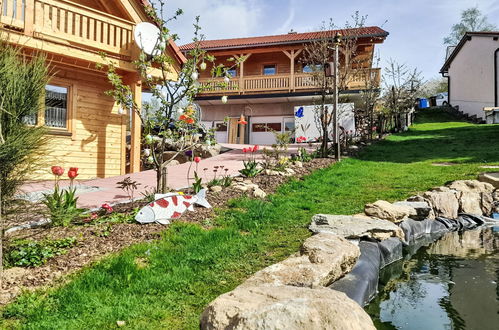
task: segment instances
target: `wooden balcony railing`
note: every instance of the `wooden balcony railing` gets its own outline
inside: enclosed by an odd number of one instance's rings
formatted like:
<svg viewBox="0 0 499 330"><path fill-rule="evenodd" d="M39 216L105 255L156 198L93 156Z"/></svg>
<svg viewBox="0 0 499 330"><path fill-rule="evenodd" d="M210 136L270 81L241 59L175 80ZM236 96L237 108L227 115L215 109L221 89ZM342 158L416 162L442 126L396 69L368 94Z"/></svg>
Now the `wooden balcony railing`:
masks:
<svg viewBox="0 0 499 330"><path fill-rule="evenodd" d="M0 0L0 24L22 31L27 35L59 42L65 44L78 46L82 48L90 48L111 53L129 56L131 52L132 35L134 23L66 0Z"/></svg>
<svg viewBox="0 0 499 330"><path fill-rule="evenodd" d="M304 73L299 73L292 75L276 75L235 77L229 83L227 87L221 85L223 79L200 79L199 82L203 88L202 94L251 94L267 92L290 92L310 90L316 90L320 87L317 80L312 74ZM357 72L348 78L347 85L349 89L363 89L375 87L379 87L380 81L380 69L370 69ZM371 76L369 79L369 73Z"/></svg>

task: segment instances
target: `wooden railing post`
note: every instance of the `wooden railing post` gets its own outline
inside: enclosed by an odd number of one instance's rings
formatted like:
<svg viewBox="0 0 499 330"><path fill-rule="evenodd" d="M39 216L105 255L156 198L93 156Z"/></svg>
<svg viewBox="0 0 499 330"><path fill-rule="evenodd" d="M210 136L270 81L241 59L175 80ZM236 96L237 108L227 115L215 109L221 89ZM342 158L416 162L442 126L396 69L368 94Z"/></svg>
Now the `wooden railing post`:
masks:
<svg viewBox="0 0 499 330"><path fill-rule="evenodd" d="M35 0L25 0L24 17L24 34L28 36L33 36L34 28L34 22Z"/></svg>

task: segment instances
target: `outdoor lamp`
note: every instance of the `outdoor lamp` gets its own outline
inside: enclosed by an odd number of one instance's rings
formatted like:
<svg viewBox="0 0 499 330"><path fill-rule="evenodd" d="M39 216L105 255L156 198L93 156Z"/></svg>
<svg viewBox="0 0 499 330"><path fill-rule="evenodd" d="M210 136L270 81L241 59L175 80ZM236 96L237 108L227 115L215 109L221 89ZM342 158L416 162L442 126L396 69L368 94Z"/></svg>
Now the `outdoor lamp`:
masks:
<svg viewBox="0 0 499 330"><path fill-rule="evenodd" d="M246 121L245 118L244 114L241 114L239 121L240 122L245 122Z"/></svg>

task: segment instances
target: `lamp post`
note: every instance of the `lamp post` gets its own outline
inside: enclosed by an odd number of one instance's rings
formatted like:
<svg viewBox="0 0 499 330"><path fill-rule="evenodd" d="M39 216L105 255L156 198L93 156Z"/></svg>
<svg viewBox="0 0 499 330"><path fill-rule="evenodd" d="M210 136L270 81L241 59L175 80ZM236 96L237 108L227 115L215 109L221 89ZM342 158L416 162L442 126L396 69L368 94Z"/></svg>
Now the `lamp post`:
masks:
<svg viewBox="0 0 499 330"><path fill-rule="evenodd" d="M334 153L336 161L340 161L341 154L339 137L338 108L338 98L339 90L338 92L339 79L338 75L339 71L339 45L341 41L341 34L337 33L333 39L334 47L334 94L333 113L334 133L333 131L334 139Z"/></svg>

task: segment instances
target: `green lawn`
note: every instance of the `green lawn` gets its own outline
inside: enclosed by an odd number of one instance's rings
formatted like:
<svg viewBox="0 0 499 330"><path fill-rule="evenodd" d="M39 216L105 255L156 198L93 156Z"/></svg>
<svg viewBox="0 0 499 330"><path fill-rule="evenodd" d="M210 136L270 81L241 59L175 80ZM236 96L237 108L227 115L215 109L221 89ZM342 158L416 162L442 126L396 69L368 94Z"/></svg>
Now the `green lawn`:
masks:
<svg viewBox="0 0 499 330"><path fill-rule="evenodd" d="M116 320L125 320L129 329L197 329L200 314L206 305L217 296L232 289L257 270L280 260L297 251L301 243L310 235L307 229L311 217L317 213L350 214L361 212L364 204L379 199L398 200L455 179L473 179L481 170L480 165L499 164L499 126L479 125L453 121L450 117L433 110L420 115L418 122L410 131L393 136L368 148L356 159L347 159L336 165L316 172L303 180L293 181L283 186L265 202L246 199L232 201L226 211L220 211L217 219L213 220L214 229L207 230L198 225L176 223L168 229L161 240L155 243L136 245L78 274L66 285L58 289L24 295L4 310L3 327L35 329L65 329L116 328ZM432 162L455 162L454 166L443 167L431 166ZM137 258L146 259L147 266L136 262Z"/></svg>

